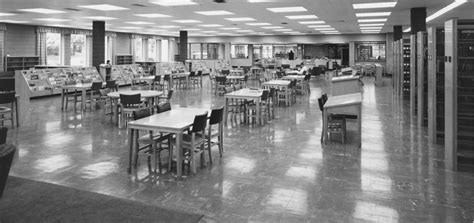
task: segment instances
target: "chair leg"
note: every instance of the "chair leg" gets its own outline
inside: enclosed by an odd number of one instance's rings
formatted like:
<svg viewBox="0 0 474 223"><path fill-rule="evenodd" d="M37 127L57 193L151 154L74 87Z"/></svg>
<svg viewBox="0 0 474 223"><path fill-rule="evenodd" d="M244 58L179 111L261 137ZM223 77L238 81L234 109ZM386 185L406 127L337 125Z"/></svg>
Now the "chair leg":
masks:
<svg viewBox="0 0 474 223"><path fill-rule="evenodd" d="M14 115L13 110L13 106L12 104L11 113L11 121L12 129L14 129Z"/></svg>
<svg viewBox="0 0 474 223"><path fill-rule="evenodd" d="M190 149L191 163L191 169L193 174L196 174L196 166L195 151L194 153L193 148Z"/></svg>
<svg viewBox="0 0 474 223"><path fill-rule="evenodd" d="M208 142L207 141L208 145L208 151L210 163L212 164L211 148L211 126L209 126L208 135L209 136L207 140Z"/></svg>
<svg viewBox="0 0 474 223"><path fill-rule="evenodd" d="M170 139L168 139L169 156L168 165L168 171L171 171L171 167L173 152L172 154L173 148L170 142ZM179 165L181 164L176 164Z"/></svg>

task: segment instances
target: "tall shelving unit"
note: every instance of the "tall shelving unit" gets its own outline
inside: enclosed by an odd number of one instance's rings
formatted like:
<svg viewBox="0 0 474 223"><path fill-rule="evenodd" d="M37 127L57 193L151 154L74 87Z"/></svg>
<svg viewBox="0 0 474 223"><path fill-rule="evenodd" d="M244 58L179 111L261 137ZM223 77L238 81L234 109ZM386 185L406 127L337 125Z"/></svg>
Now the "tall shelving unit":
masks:
<svg viewBox="0 0 474 223"><path fill-rule="evenodd" d="M6 56L5 59L5 71L25 70L28 69L33 68L36 66L34 65L39 65L39 57L37 56Z"/></svg>
<svg viewBox="0 0 474 223"><path fill-rule="evenodd" d="M133 58L133 56L131 55L116 55L116 65L121 65L132 64L134 63Z"/></svg>
<svg viewBox="0 0 474 223"><path fill-rule="evenodd" d="M445 157L447 160L447 167L454 170L474 172L474 71L474 21L471 20L467 21L452 19L445 22L445 125Z"/></svg>
<svg viewBox="0 0 474 223"><path fill-rule="evenodd" d="M418 85L417 80L418 82L417 67L417 35L415 34L411 34L413 35L410 35L410 84L410 114L412 118L416 116L418 111L418 105L417 107L418 102L417 91Z"/></svg>
<svg viewBox="0 0 474 223"><path fill-rule="evenodd" d="M444 69L444 29L433 27L427 28L428 38L428 136L432 143L437 143L444 142L444 102L445 98L444 89L445 80Z"/></svg>
<svg viewBox="0 0 474 223"><path fill-rule="evenodd" d="M428 126L428 68L427 33L423 31L417 32L417 94L417 116L418 124L422 126Z"/></svg>
<svg viewBox="0 0 474 223"><path fill-rule="evenodd" d="M410 96L410 85L411 77L410 72L411 74L410 65L411 61L410 58L411 56L410 39L403 39L403 57L402 70L403 74L402 79L403 83L402 86L402 90L403 98L409 98Z"/></svg>

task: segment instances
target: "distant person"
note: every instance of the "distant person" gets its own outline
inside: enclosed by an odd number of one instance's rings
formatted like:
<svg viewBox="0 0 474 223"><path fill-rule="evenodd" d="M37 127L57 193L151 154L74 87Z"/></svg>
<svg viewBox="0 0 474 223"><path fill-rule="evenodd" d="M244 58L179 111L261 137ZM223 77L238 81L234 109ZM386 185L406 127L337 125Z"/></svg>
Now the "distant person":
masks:
<svg viewBox="0 0 474 223"><path fill-rule="evenodd" d="M109 81L111 77L111 68L112 66L110 60L107 60L105 65L106 75L106 81Z"/></svg>
<svg viewBox="0 0 474 223"><path fill-rule="evenodd" d="M294 60L294 53L291 49L288 55L289 56L289 60Z"/></svg>

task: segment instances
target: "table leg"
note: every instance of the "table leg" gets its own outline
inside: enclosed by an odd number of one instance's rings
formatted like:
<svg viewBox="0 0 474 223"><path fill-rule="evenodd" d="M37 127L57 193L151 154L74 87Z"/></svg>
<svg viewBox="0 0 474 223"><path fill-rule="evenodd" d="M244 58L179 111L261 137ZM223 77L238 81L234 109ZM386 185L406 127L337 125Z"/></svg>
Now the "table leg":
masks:
<svg viewBox="0 0 474 223"><path fill-rule="evenodd" d="M85 107L86 93L86 89L82 89L81 104L82 111L85 111L86 108Z"/></svg>
<svg viewBox="0 0 474 223"><path fill-rule="evenodd" d="M62 101L61 105L61 109L63 112L64 106L64 89L62 89L61 92L61 103Z"/></svg>
<svg viewBox="0 0 474 223"><path fill-rule="evenodd" d="M133 138L134 134L134 129L130 128L128 128L129 140L129 165L126 172L131 173L132 162L133 150L133 145L134 145L133 141L134 137Z"/></svg>
<svg viewBox="0 0 474 223"><path fill-rule="evenodd" d="M228 102L229 98L225 97L225 101L224 112L224 125L227 125L227 121L228 109L227 110Z"/></svg>
<svg viewBox="0 0 474 223"><path fill-rule="evenodd" d="M15 97L15 107L16 119L17 127L19 127L19 117L18 102L18 98Z"/></svg>
<svg viewBox="0 0 474 223"><path fill-rule="evenodd" d="M327 120L328 116L327 113L328 113L327 109L324 109L323 112L323 121L322 119L323 125L322 133L323 135L323 143L326 144L327 142Z"/></svg>
<svg viewBox="0 0 474 223"><path fill-rule="evenodd" d="M358 117L357 116L358 120L358 128L359 148L361 147L361 133L362 135L361 128L362 118L361 113L362 115L361 109L362 111L362 107L360 104L358 107L358 115L357 113Z"/></svg>
<svg viewBox="0 0 474 223"><path fill-rule="evenodd" d="M177 177L181 177L182 175L182 142L183 134L181 131L176 134L176 145L177 161L176 167L177 165Z"/></svg>
<svg viewBox="0 0 474 223"><path fill-rule="evenodd" d="M263 125L263 123L261 119L261 110L260 101L261 103L260 96L256 101L256 111L257 123L258 121L260 125Z"/></svg>
<svg viewBox="0 0 474 223"><path fill-rule="evenodd" d="M153 131L149 131L150 142L152 142L151 149L152 147L152 153L154 157L154 172L156 172L158 162L157 153L156 143L153 143Z"/></svg>
<svg viewBox="0 0 474 223"><path fill-rule="evenodd" d="M189 75L187 75L186 78L186 89L190 88L189 87Z"/></svg>

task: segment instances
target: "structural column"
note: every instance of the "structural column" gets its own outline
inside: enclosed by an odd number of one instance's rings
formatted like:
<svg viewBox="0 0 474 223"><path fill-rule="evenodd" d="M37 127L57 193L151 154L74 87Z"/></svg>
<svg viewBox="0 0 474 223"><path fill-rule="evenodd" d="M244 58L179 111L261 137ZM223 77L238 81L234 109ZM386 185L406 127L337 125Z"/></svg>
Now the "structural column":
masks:
<svg viewBox="0 0 474 223"><path fill-rule="evenodd" d="M400 25L396 25L398 26L393 26L393 35L394 39L392 40L397 41L403 38L403 33L402 26Z"/></svg>
<svg viewBox="0 0 474 223"><path fill-rule="evenodd" d="M70 65L71 65L71 34L63 34L62 39L63 52L62 50L64 60L62 64L67 66Z"/></svg>
<svg viewBox="0 0 474 223"><path fill-rule="evenodd" d="M417 114L417 106L419 102L417 104L417 99L418 99L417 95L418 89L418 76L423 74L417 74L417 55L418 57L417 48L417 39L416 34L420 31L426 31L426 8L410 8L410 22L411 26L410 39L410 82L410 111L411 117L415 117Z"/></svg>
<svg viewBox="0 0 474 223"><path fill-rule="evenodd" d="M4 44L5 38L6 25L4 24L0 24L0 71L3 71L5 69L4 60L4 50L5 42Z"/></svg>
<svg viewBox="0 0 474 223"><path fill-rule="evenodd" d="M92 66L97 67L101 64L105 62L104 60L105 56L105 22L103 21L93 21L93 26L92 47Z"/></svg>
<svg viewBox="0 0 474 223"><path fill-rule="evenodd" d="M186 31L180 31L179 54L179 59L181 62L185 62L187 60L188 44L188 32Z"/></svg>

